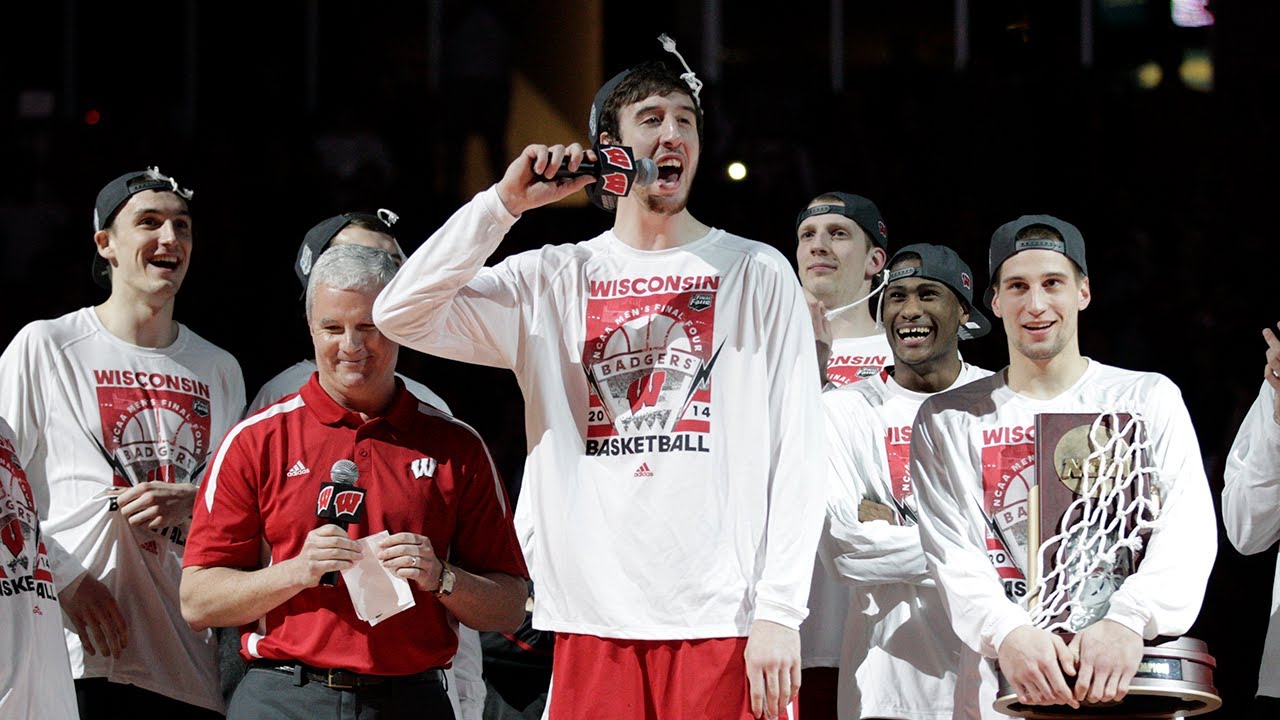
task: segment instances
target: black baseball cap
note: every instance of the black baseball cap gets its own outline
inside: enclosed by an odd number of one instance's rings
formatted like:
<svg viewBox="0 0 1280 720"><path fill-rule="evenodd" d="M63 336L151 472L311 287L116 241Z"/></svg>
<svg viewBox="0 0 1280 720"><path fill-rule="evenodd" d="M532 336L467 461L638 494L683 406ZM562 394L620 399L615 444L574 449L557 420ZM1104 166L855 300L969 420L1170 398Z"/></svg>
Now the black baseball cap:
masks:
<svg viewBox="0 0 1280 720"><path fill-rule="evenodd" d="M812 216L828 214L837 214L848 218L856 223L879 248L888 251L887 229L877 206L870 200L862 196L840 192L827 192L817 197L830 196L840 198L842 205L832 203L811 206L801 211L796 220L796 231L804 220Z"/></svg>
<svg viewBox="0 0 1280 720"><path fill-rule="evenodd" d="M391 228L399 219L399 215L382 207L375 212L350 212L331 217L317 224L307 231L295 261L295 271L305 291L310 274L315 262L338 233L354 221L362 220L378 227L380 232L384 232L391 236L402 256L402 252Z"/></svg>
<svg viewBox="0 0 1280 720"><path fill-rule="evenodd" d="M945 246L929 244L911 244L897 251L887 264L885 268L893 268L894 264L910 256L918 257L921 264L917 267L906 267L889 270L887 286L898 280L910 277L928 278L943 283L967 306L970 320L959 328L959 338L965 340L981 337L990 332L992 326L989 320L973 303L973 275L968 265L951 249Z"/></svg>
<svg viewBox="0 0 1280 720"><path fill-rule="evenodd" d="M183 199L190 213L194 191L184 188L173 178L164 174L155 165L144 170L125 173L103 186L96 198L94 213L94 232L96 233L110 226L117 213L133 195L147 190L168 191ZM95 249L91 272L95 282L106 290L111 290L110 265Z"/></svg>
<svg viewBox="0 0 1280 720"><path fill-rule="evenodd" d="M994 279L1001 265L1011 256L1025 250L1039 249L1055 251L1065 255L1079 268L1082 274L1088 275L1084 240L1078 228L1070 223L1050 215L1024 215L1013 221L1001 225L992 236L989 251L989 279L991 283L984 296L984 303L989 307L995 294ZM1022 231L1034 227L1043 227L1053 230L1062 239L1048 238L1017 238Z"/></svg>

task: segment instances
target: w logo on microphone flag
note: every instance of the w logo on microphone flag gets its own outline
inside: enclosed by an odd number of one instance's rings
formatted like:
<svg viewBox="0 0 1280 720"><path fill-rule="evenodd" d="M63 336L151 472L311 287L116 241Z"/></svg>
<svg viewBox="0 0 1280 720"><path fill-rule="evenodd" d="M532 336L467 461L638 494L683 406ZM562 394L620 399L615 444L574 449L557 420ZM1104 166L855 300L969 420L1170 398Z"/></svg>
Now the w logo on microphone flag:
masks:
<svg viewBox="0 0 1280 720"><path fill-rule="evenodd" d="M366 489L340 483L324 483L318 496L317 503L317 516L324 519L346 522L358 522L362 519L365 494Z"/></svg>

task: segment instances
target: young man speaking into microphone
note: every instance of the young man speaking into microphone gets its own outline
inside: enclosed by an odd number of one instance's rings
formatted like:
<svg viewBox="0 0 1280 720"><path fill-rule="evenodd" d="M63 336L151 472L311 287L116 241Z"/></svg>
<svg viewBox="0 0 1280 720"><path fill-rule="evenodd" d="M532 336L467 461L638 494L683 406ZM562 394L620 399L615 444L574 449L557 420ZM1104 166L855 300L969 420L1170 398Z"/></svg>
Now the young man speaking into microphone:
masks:
<svg viewBox="0 0 1280 720"><path fill-rule="evenodd" d="M557 633L549 711L551 719L740 718L783 715L800 682L800 635L823 508L822 423L813 334L801 290L786 258L774 249L702 224L686 208L701 152L703 118L697 77L649 62L617 75L597 93L588 128L592 143L626 146L658 165L658 180L605 203L590 178L550 180L563 165L574 171L588 154L580 145L530 145L512 162L503 178L454 214L410 259L378 299L374 316L382 330L406 346L444 357L514 370L525 395L529 451L516 521L538 593L532 624ZM616 214L612 229L583 243L551 245L483 266L522 214L585 188Z"/></svg>

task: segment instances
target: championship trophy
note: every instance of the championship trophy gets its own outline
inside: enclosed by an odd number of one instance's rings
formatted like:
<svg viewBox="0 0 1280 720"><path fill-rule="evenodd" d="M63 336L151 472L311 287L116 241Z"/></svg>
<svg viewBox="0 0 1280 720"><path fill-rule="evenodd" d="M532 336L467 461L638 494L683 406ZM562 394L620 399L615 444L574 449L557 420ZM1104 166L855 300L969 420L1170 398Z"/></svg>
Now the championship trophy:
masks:
<svg viewBox="0 0 1280 720"><path fill-rule="evenodd" d="M1140 417L1119 413L1046 413L1035 416L1035 482L1028 495L1027 578L1029 591L1028 608L1035 626L1061 635L1068 644L1076 633L1106 616L1112 595L1139 566L1151 527L1160 514L1164 486L1150 462L1149 443ZM1147 640L1143 656L1125 699L1108 703L1043 706L1022 704L1001 673L994 708L1005 715L1033 720L1100 718L1186 718L1215 710L1222 704L1213 684L1215 661L1202 641L1185 637Z"/></svg>

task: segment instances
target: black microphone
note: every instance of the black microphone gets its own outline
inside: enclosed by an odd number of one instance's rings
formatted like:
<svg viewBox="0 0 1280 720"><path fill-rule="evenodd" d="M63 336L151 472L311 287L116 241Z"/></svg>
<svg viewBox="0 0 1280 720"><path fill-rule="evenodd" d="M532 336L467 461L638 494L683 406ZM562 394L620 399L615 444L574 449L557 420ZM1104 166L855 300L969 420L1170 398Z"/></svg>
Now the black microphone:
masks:
<svg viewBox="0 0 1280 720"><path fill-rule="evenodd" d="M597 158L595 163L584 158L576 170L570 170L563 164L556 172L553 178L537 175L537 180L546 181L557 179L590 176L597 178L596 187L600 193L622 197L628 195L633 187L649 185L658 178L658 167L651 158L635 158L630 147L624 146L601 145L593 148Z"/></svg>
<svg viewBox="0 0 1280 720"><path fill-rule="evenodd" d="M345 530L353 522L359 522L363 517L364 501L366 490L355 486L359 476L359 469L352 460L342 459L335 462L331 469L331 481L322 484L317 501L317 516ZM339 571L330 571L323 575L320 584L324 586L336 586Z"/></svg>

